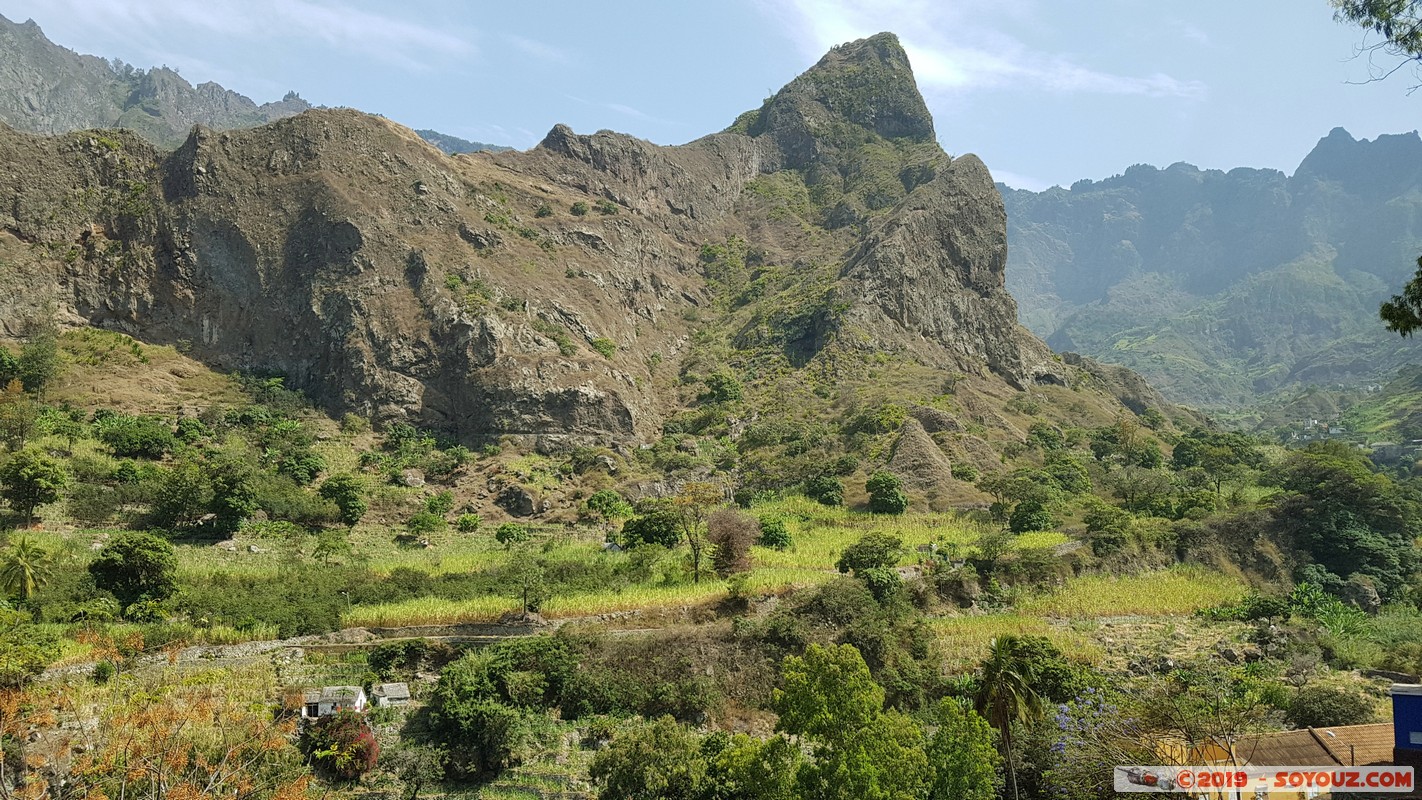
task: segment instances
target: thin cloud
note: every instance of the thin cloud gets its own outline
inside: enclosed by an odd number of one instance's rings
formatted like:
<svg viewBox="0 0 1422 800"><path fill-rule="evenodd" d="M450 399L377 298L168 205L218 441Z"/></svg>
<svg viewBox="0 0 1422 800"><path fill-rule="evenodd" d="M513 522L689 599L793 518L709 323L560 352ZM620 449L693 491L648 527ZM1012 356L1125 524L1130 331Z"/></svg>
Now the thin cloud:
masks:
<svg viewBox="0 0 1422 800"><path fill-rule="evenodd" d="M472 44L454 33L392 16L371 12L334 0L209 0L200 4L184 0L50 0L43 5L48 14L61 9L94 28L115 32L153 52L161 48L160 42L180 41L187 31L217 32L231 39L250 40L259 43L276 39L298 39L354 53L412 71L426 71L451 58L466 58L476 51Z"/></svg>
<svg viewBox="0 0 1422 800"><path fill-rule="evenodd" d="M539 60L556 64L567 64L572 60L567 52L555 46L536 40L514 34L505 34L501 37L509 44L523 53Z"/></svg>
<svg viewBox="0 0 1422 800"><path fill-rule="evenodd" d="M1051 187L1053 184L1043 180L1001 169L992 169L991 173L995 181L1002 183L1013 189L1020 189L1039 192Z"/></svg>
<svg viewBox="0 0 1422 800"><path fill-rule="evenodd" d="M1012 86L1029 86L1056 93L1094 93L1201 99L1207 94L1207 87L1200 81L1183 80L1161 73L1140 76L1120 75L1091 68L1062 55L1040 52L990 26L993 20L1008 17L1018 20L1031 18L1031 3L970 0L950 4L910 0L766 0L762 8L779 21L808 57L816 57L831 45L886 30L897 31L924 88L960 92Z"/></svg>

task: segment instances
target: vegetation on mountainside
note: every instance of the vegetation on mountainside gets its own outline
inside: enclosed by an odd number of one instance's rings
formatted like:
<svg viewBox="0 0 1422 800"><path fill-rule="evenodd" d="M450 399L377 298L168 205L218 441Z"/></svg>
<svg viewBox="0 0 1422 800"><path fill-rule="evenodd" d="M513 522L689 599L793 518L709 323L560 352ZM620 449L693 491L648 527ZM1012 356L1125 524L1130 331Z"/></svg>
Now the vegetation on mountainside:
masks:
<svg viewBox="0 0 1422 800"><path fill-rule="evenodd" d="M70 687L53 718L21 708L0 724L44 728L94 705L122 716L122 686L189 703L194 668L211 680L248 673L234 703L278 703L288 687L442 676L408 711L382 711L338 736L307 739L314 774L279 722L260 793L272 797L303 781L413 787L470 782L571 787L613 798L650 774L682 776L655 796L742 797L750 784L789 799L824 786L826 770L848 769L857 793L898 786L919 796L992 796L1015 782L1022 794L1076 782L1108 743L1121 746L1167 702L1185 707L1217 681L1240 687L1207 724L1259 731L1291 720L1341 719L1332 691L1376 702L1376 686L1340 677L1346 668L1422 669L1422 613L1412 604L1418 507L1409 473L1377 471L1358 451L1324 444L1288 452L1213 429L1175 430L1159 415L1105 419L1094 428L1062 424L1060 401L1020 395L1002 408L1025 432L978 475L954 465L954 479L982 510L946 510L889 465L915 402L886 372L880 403L819 397L808 411L762 405L777 383L750 368L756 351L702 349L686 388L689 410L641 460L588 449L551 457L502 447L476 453L400 424L374 434L359 422L324 419L278 379L184 378L194 392L183 413L147 407L148 395L114 385L119 407L80 406L95 375L168 370L176 354L109 334L79 331L56 337L58 365L43 398L19 385L5 396L11 443L0 468L43 455L67 476L26 533L10 535L0 568L13 607L0 622L0 680L40 710L59 685ZM185 644L219 645L362 626L491 624L536 613L567 628L461 655L457 644L391 640L325 656L319 648L260 677L218 660L205 667L180 655ZM504 488L580 497L571 527L512 517L498 502ZM809 720L827 685L819 673L856 676L835 708L856 708L855 738L838 741ZM991 686L1010 673L1068 711L1069 722L993 706ZM633 501L618 489L654 473L686 487L679 497ZM114 739L99 737L83 785L109 787ZM899 765L893 774L854 771L868 752ZM957 408L957 390L916 398L923 408ZM745 484L698 488L693 476L741 474ZM10 524L26 528L26 494L9 495ZM719 733L735 719L759 719L753 736ZM662 631L607 638L606 626L659 627ZM28 758L59 753L43 738L27 745ZM763 410L732 436L731 420L750 407ZM784 748L783 734L813 743L808 753ZM1163 662L1191 664L1189 679L1174 678ZM176 735L144 717L146 736Z"/></svg>

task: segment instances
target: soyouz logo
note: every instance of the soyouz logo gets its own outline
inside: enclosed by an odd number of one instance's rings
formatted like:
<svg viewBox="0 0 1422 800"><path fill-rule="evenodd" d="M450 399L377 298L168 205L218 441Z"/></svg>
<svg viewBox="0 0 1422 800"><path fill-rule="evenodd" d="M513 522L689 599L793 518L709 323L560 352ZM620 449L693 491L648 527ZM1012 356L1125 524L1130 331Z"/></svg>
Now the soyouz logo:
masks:
<svg viewBox="0 0 1422 800"><path fill-rule="evenodd" d="M1363 767L1313 766L1142 766L1127 765L1115 767L1114 786L1116 792L1175 792L1202 795L1248 791L1328 792L1409 793L1414 789L1413 767L1374 766Z"/></svg>

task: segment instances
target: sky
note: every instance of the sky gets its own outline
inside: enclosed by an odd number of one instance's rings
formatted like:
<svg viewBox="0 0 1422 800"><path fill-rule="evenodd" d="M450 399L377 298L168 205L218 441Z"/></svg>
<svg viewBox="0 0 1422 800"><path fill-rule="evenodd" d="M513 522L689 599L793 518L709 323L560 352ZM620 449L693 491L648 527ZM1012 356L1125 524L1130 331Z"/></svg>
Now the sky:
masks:
<svg viewBox="0 0 1422 800"><path fill-rule="evenodd" d="M1119 174L1134 164L1184 161L1204 168L1271 167L1291 173L1315 143L1337 125L1361 139L1416 130L1422 107L1421 77L1408 68L1383 81L1368 79L1394 62L1356 54L1368 42L1362 30L1335 22L1327 0L723 0L696 3L671 0L605 0L601 2L437 0L0 0L0 14L18 22L32 17L56 44L145 67L167 65L195 84L212 80L264 103L293 90L315 105L355 107L405 124L484 142L530 148L560 121L583 133L609 128L663 144L679 144L721 129L817 61L829 46L886 30L897 33L907 49L945 151L980 155L998 180L1018 188L1038 189Z"/></svg>

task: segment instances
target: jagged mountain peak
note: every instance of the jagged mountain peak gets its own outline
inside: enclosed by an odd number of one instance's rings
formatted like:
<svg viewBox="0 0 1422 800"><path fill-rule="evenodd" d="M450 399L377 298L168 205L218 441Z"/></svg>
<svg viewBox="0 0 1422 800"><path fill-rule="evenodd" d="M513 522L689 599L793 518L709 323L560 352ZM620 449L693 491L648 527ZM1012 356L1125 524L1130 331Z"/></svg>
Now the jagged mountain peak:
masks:
<svg viewBox="0 0 1422 800"><path fill-rule="evenodd" d="M802 169L837 160L834 156L862 142L864 132L889 140L928 144L935 140L932 118L919 91L907 56L894 33L882 33L832 48L821 60L781 89L757 111L742 116L732 128L757 136L767 135L777 141L786 156L788 166Z"/></svg>

